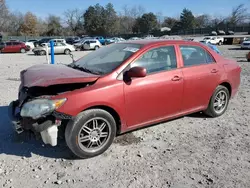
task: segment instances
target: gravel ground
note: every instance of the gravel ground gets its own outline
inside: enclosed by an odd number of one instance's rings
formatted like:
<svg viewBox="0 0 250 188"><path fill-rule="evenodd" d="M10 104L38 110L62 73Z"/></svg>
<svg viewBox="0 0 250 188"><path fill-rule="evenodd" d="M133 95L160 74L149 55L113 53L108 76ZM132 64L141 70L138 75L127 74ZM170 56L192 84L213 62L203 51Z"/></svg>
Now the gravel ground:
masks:
<svg viewBox="0 0 250 188"><path fill-rule="evenodd" d="M58 147L44 146L41 141L32 140L14 134L7 117L7 106L11 100L15 100L17 96L17 89L19 85L19 72L23 69L32 65L46 62L45 57L37 57L30 54L0 54L0 153L0 187L30 187L34 188L47 187L51 188L58 187L104 188L111 187L147 188L152 187L195 188L211 187L216 188L238 188L250 187L250 102L250 65L245 58L246 51L239 50L238 46L221 46L220 49L226 57L237 59L242 68L242 80L239 93L230 103L228 110L223 116L214 119L205 117L200 114L191 115L172 121L125 134L117 138L109 150L97 157L85 160L74 160L62 139ZM71 61L70 56L59 55L55 57L57 62L66 63ZM74 52L76 59L87 52Z"/></svg>

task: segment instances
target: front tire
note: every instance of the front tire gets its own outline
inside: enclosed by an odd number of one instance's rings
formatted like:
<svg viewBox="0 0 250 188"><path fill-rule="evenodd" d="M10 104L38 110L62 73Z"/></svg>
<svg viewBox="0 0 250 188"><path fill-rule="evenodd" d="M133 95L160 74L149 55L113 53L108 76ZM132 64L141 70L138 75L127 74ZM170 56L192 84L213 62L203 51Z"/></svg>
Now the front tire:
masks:
<svg viewBox="0 0 250 188"><path fill-rule="evenodd" d="M218 117L224 114L227 109L229 102L230 95L228 90L225 86L219 85L215 90L210 100L208 107L204 112L207 115L213 117Z"/></svg>
<svg viewBox="0 0 250 188"><path fill-rule="evenodd" d="M94 50L98 50L99 48L99 46L95 46Z"/></svg>
<svg viewBox="0 0 250 188"><path fill-rule="evenodd" d="M65 132L65 139L68 146L73 153L78 157L83 159L86 158L94 157L103 153L109 148L113 141L116 135L116 123L112 115L106 111L101 109L91 109L82 112L75 118L70 121L67 126Z"/></svg>
<svg viewBox="0 0 250 188"><path fill-rule="evenodd" d="M20 51L22 53L26 53L26 51L23 47Z"/></svg>
<svg viewBox="0 0 250 188"><path fill-rule="evenodd" d="M65 55L69 55L70 54L70 50L69 49L65 49L64 53Z"/></svg>
<svg viewBox="0 0 250 188"><path fill-rule="evenodd" d="M250 59L248 59L248 62L250 62Z"/></svg>
<svg viewBox="0 0 250 188"><path fill-rule="evenodd" d="M219 41L218 45L219 44L220 47L222 45L222 41Z"/></svg>
<svg viewBox="0 0 250 188"><path fill-rule="evenodd" d="M46 51L43 50L39 52L39 55L46 55Z"/></svg>

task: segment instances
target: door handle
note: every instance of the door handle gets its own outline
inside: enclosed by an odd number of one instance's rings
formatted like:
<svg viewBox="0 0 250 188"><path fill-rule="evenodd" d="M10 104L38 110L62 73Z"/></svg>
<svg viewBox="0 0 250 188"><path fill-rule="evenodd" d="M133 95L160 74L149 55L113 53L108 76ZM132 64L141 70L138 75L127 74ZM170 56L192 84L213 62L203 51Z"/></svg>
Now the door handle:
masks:
<svg viewBox="0 0 250 188"><path fill-rule="evenodd" d="M178 76L175 76L170 80L174 81L178 81L182 79L182 78Z"/></svg>
<svg viewBox="0 0 250 188"><path fill-rule="evenodd" d="M217 73L219 71L217 69L213 69L212 68L211 73Z"/></svg>

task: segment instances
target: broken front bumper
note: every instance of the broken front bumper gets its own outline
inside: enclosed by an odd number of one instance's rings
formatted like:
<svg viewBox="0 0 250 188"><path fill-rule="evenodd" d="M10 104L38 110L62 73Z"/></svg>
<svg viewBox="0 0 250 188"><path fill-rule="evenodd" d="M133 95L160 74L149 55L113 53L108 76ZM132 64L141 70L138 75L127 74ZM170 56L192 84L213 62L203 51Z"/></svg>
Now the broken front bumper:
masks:
<svg viewBox="0 0 250 188"><path fill-rule="evenodd" d="M40 133L42 139L45 144L49 144L53 146L57 146L58 127L62 123L60 122L62 121L51 118L46 119L43 121L39 123L34 120L30 120L28 121L24 119L20 116L20 111L19 104L18 100L16 101L12 101L9 105L9 107L8 111L9 117L15 131L19 134L20 134L26 130L30 130L34 132L35 133Z"/></svg>
<svg viewBox="0 0 250 188"><path fill-rule="evenodd" d="M15 131L19 134L23 132L24 131L22 125L21 127L20 116L20 108L18 106L18 101L13 101L9 104L8 113L9 117Z"/></svg>

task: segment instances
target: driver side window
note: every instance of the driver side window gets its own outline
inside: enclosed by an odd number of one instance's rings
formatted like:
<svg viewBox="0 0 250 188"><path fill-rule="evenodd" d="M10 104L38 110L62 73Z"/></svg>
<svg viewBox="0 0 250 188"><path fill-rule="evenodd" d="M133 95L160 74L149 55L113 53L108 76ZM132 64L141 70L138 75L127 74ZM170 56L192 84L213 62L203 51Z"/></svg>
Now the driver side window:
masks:
<svg viewBox="0 0 250 188"><path fill-rule="evenodd" d="M146 68L147 72L147 74L150 74L175 69L177 68L177 63L175 50L174 46L165 46L163 47L155 48L144 53L141 57L131 64L131 68L137 66Z"/></svg>

